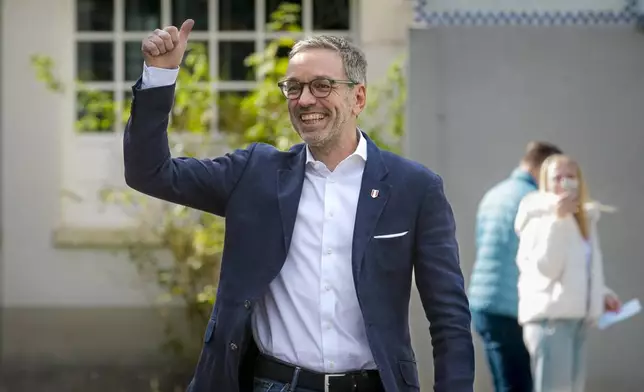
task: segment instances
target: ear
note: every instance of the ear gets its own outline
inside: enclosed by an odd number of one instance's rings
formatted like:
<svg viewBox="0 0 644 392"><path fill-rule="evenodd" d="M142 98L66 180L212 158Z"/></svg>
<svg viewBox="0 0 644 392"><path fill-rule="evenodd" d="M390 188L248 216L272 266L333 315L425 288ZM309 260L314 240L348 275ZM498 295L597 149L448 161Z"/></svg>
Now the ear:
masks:
<svg viewBox="0 0 644 392"><path fill-rule="evenodd" d="M366 86L363 84L359 84L354 87L354 96L355 102L352 111L353 115L357 117L363 110L366 104Z"/></svg>

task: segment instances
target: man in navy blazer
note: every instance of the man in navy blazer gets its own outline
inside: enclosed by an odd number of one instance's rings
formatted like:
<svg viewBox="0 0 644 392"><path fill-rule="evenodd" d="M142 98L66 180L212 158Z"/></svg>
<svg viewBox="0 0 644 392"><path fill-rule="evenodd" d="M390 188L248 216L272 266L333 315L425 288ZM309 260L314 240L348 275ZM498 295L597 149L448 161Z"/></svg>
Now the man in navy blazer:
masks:
<svg viewBox="0 0 644 392"><path fill-rule="evenodd" d="M380 149L357 126L357 118L366 102L366 61L362 52L344 38L321 36L299 41L291 51L286 78L280 83L294 128L305 142L283 152L264 144L254 144L215 159L172 158L168 147L167 130L177 72L194 22L188 19L178 30L175 26L156 30L141 44L145 60L143 75L133 88L132 112L124 134L125 179L130 187L157 198L226 217L226 232L218 296L205 332L202 353L188 391L196 392L277 391L386 392L420 391L420 384L407 321L413 272L429 324L434 353L435 392L473 392L474 358L468 305L459 259L452 211L444 193L441 178L421 165Z"/></svg>

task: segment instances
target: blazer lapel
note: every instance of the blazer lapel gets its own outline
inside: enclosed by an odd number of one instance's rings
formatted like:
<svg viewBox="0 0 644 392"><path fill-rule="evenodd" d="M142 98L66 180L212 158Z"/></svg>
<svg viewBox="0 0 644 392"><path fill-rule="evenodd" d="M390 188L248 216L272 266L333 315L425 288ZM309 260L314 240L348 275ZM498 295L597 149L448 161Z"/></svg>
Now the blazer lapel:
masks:
<svg viewBox="0 0 644 392"><path fill-rule="evenodd" d="M278 182L277 186L278 190L278 201L282 224L284 239L285 254L288 253L291 241L299 203L302 191L305 170L306 152L306 147L303 144L299 152L293 151L293 155L290 159L288 168L279 170L278 173Z"/></svg>
<svg viewBox="0 0 644 392"><path fill-rule="evenodd" d="M352 263L354 278L354 282L357 282L361 269L366 247L374 233L375 227L382 212L386 204L390 193L391 185L384 180L388 172L381 155L380 149L364 134L367 144L367 160L365 165L357 207L353 238L352 259Z"/></svg>

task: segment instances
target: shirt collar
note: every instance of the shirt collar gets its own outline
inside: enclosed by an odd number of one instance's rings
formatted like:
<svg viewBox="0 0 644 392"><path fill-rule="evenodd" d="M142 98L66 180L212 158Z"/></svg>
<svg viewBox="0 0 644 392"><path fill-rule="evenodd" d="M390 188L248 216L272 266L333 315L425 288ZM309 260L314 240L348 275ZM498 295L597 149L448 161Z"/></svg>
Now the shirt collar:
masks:
<svg viewBox="0 0 644 392"><path fill-rule="evenodd" d="M355 155L361 157L365 162L367 159L367 143L365 138L360 130L358 130L359 140L358 145L356 149L348 158ZM316 162L316 161L311 152L308 145L306 147L306 163Z"/></svg>

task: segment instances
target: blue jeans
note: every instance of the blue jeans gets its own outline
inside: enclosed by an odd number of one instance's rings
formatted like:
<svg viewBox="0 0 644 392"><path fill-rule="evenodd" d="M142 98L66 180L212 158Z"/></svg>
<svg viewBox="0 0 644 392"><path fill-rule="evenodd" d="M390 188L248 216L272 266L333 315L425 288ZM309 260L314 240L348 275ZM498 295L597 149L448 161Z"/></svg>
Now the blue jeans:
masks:
<svg viewBox="0 0 644 392"><path fill-rule="evenodd" d="M288 385L283 383L266 379L256 377L254 380L254 387L253 392L316 392L310 390L297 387L293 390L288 390Z"/></svg>
<svg viewBox="0 0 644 392"><path fill-rule="evenodd" d="M588 325L582 320L568 320L560 319L524 324L524 337L526 345L531 355L535 386L535 392L583 392L586 378L586 345Z"/></svg>
<svg viewBox="0 0 644 392"><path fill-rule="evenodd" d="M494 386L496 392L532 392L533 386L530 363L530 356L524 344L523 337L523 330L516 318L478 311L472 311L472 318L475 329L481 338L486 352L487 360L492 377Z"/></svg>

